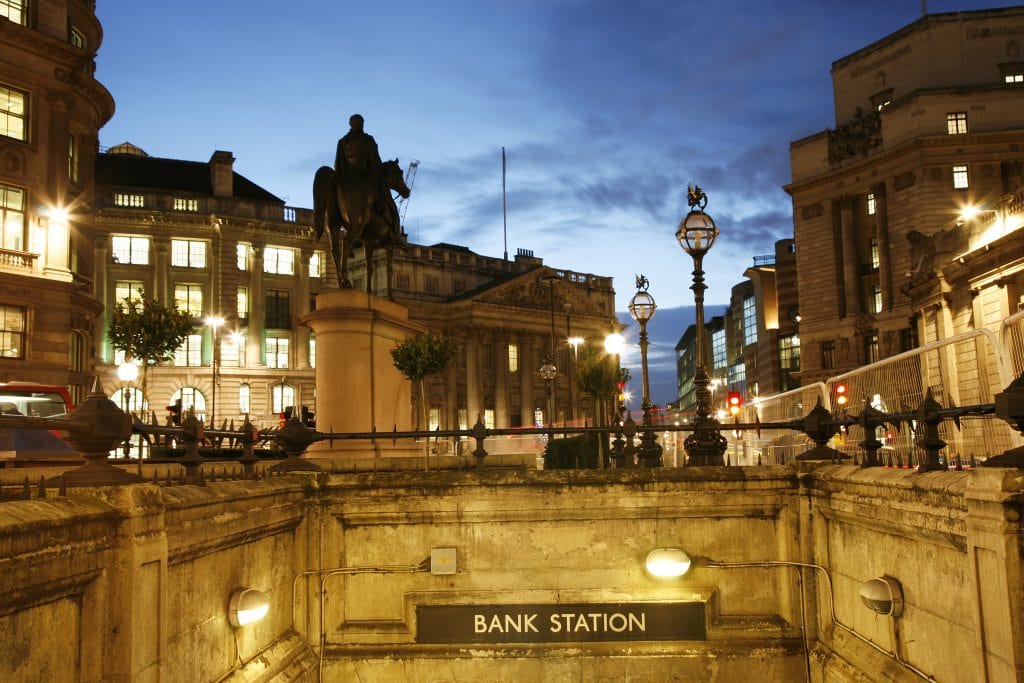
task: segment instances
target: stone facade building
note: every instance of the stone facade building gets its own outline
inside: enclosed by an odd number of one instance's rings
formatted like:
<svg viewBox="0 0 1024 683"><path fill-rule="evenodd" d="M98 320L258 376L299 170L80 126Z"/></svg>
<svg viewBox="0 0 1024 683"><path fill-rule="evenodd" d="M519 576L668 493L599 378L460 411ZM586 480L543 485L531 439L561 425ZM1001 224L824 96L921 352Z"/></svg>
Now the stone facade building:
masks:
<svg viewBox="0 0 1024 683"><path fill-rule="evenodd" d="M93 219L89 206L99 129L112 117L115 105L110 94L94 77L96 53L103 35L91 4L69 0L9 0L0 4L0 226L0 381L25 380L69 386L76 401L84 395L90 369L92 331L101 307L91 288Z"/></svg>
<svg viewBox="0 0 1024 683"><path fill-rule="evenodd" d="M800 297L801 381L806 384L908 350L937 335L935 317L923 316L903 287L922 271L914 246L943 230L970 207L985 209L1021 184L1024 158L1024 57L1022 53L1024 7L929 15L832 64L836 126L791 144L792 182L785 189L792 195ZM1008 299L996 305L1009 311Z"/></svg>

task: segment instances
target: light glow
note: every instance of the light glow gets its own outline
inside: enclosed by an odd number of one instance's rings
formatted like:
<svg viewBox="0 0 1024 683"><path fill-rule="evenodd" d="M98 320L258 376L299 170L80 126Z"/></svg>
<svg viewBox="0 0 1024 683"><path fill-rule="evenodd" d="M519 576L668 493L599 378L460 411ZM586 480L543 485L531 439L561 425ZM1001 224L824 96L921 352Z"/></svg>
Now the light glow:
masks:
<svg viewBox="0 0 1024 683"><path fill-rule="evenodd" d="M691 560L687 553L681 549L675 548L660 548L651 551L646 557L645 564L647 571L653 576L660 578L673 578L685 575L691 566Z"/></svg>
<svg viewBox="0 0 1024 683"><path fill-rule="evenodd" d="M620 355L626 346L626 340L620 333L611 333L605 337L604 344L606 352L612 355Z"/></svg>
<svg viewBox="0 0 1024 683"><path fill-rule="evenodd" d="M232 626L239 627L258 621L265 617L269 610L269 597L264 593L254 589L239 589L232 594L229 603L228 619Z"/></svg>

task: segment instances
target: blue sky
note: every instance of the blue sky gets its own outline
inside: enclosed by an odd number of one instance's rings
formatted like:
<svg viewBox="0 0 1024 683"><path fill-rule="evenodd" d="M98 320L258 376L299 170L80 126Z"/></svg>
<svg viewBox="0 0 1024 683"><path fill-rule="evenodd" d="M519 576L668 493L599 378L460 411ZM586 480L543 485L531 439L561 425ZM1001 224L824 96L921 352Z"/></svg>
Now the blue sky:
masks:
<svg viewBox="0 0 1024 683"><path fill-rule="evenodd" d="M830 63L914 21L922 14L921 0L864 0L855 3L814 0L724 0L702 3L683 0L462 0L360 2L236 0L157 2L98 0L97 11L106 35L99 51L97 76L114 95L118 111L99 136L105 148L128 140L155 156L206 161L216 148L234 152L236 170L294 206L310 207L313 171L333 161L335 145L352 113L361 112L384 157L421 161L405 219L410 237L418 243L454 242L489 256L502 256L501 147L507 150L508 250L531 249L550 266L615 277L618 309L625 310L637 272L649 277L651 293L663 309L692 305L691 263L673 237L686 208L686 183L698 182L710 197L707 209L722 230L718 243L706 259L708 302L724 303L754 256L772 253L775 240L792 235L792 206L782 187L789 179L789 142L834 126ZM662 374L682 329L662 329L679 316L654 316L651 352ZM929 0L929 13L1000 7L1007 2ZM674 384L659 379L654 401L673 400Z"/></svg>

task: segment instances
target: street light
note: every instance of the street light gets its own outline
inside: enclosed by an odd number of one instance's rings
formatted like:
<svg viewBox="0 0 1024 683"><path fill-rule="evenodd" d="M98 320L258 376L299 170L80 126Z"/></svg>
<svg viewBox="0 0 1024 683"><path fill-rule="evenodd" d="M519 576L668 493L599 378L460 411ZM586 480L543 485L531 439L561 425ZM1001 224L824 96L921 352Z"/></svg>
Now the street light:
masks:
<svg viewBox="0 0 1024 683"><path fill-rule="evenodd" d="M652 426L651 412L652 406L649 393L648 364L647 353L648 346L647 323L653 316L657 307L653 296L648 293L649 282L645 276L639 274L636 279L637 292L632 298L628 307L631 316L640 326L639 344L641 353L642 375L642 397L643 425L647 427ZM657 444L654 432L646 429L640 436L639 466L651 468L662 466L662 448Z"/></svg>
<svg viewBox="0 0 1024 683"><path fill-rule="evenodd" d="M711 415L711 394L708 387L710 383L706 367L705 332L703 301L706 288L702 266L702 258L713 246L719 232L712 218L704 212L707 202L707 196L699 186L689 185L687 195L690 210L680 223L675 236L681 247L693 258L694 264L692 288L696 306L696 365L694 379L696 406L693 433L685 439L684 446L688 454L688 465L723 465L727 441L718 430L709 427L717 422Z"/></svg>
<svg viewBox="0 0 1024 683"><path fill-rule="evenodd" d="M605 337L604 342L604 346L606 353L613 357L616 375L616 383L618 386L621 375L619 360L626 344L625 338L617 332L613 332ZM618 394L616 393L613 399L614 407L613 420L617 420L621 419Z"/></svg>
<svg viewBox="0 0 1024 683"><path fill-rule="evenodd" d="M216 396L219 379L219 362L220 358L219 329L224 325L225 319L221 316L215 315L204 318L204 323L211 327L212 332L211 336L213 349L212 358L212 388L210 408L210 418L209 423L212 428L216 429L215 418Z"/></svg>
<svg viewBox="0 0 1024 683"><path fill-rule="evenodd" d="M547 419L548 425L554 425L554 381L557 375L557 368L554 363L555 353L554 345L555 333L554 300L554 283L560 279L554 275L541 276L540 281L549 284L550 308L550 325L549 348L543 364L538 372L545 381L547 409Z"/></svg>
<svg viewBox="0 0 1024 683"><path fill-rule="evenodd" d="M578 347L585 342L584 338L579 336L568 336L566 341L573 351L570 361L569 379L570 397L570 402L572 413L572 418L574 422L578 419L580 413L578 392L574 387L577 379L576 374L578 366ZM571 334L569 320L568 307L567 310L567 333Z"/></svg>

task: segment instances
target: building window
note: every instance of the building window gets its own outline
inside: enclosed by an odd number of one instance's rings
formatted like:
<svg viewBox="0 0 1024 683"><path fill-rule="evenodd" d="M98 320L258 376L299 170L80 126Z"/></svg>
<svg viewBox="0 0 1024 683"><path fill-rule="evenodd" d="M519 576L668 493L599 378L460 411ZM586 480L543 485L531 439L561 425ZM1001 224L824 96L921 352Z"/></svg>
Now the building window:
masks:
<svg viewBox="0 0 1024 683"><path fill-rule="evenodd" d="M1024 84L1024 63L1008 63L999 65L1004 84Z"/></svg>
<svg viewBox="0 0 1024 683"><path fill-rule="evenodd" d="M186 313L195 319L202 317L203 313L203 290L201 284L175 284L174 291L174 300L176 308L180 311Z"/></svg>
<svg viewBox="0 0 1024 683"><path fill-rule="evenodd" d="M311 368L316 368L316 340L315 335L311 333L309 339L308 353L309 359L309 364Z"/></svg>
<svg viewBox="0 0 1024 683"><path fill-rule="evenodd" d="M800 341L798 335L794 334L779 337L779 354L781 373L781 391L787 391L800 385L791 375L800 371Z"/></svg>
<svg viewBox="0 0 1024 683"><path fill-rule="evenodd" d="M145 288L145 283L141 281L115 280L114 293L114 305L126 311L130 300L140 301L144 298Z"/></svg>
<svg viewBox="0 0 1024 683"><path fill-rule="evenodd" d="M290 275L294 275L294 250L290 249L275 247L265 247L264 254L263 272L269 274Z"/></svg>
<svg viewBox="0 0 1024 683"><path fill-rule="evenodd" d="M399 273L396 277L396 289L406 291L408 291L410 287L410 276L406 273Z"/></svg>
<svg viewBox="0 0 1024 683"><path fill-rule="evenodd" d="M427 294L437 294L439 291L439 281L437 277L427 275L424 278L424 289Z"/></svg>
<svg viewBox="0 0 1024 683"><path fill-rule="evenodd" d="M287 222L296 222L296 209L292 207L284 207L283 212L283 220Z"/></svg>
<svg viewBox="0 0 1024 683"><path fill-rule="evenodd" d="M71 26L69 29L69 42L75 47L81 49L85 49L86 45L84 34L75 26ZM2 4L1 0L0 4Z"/></svg>
<svg viewBox="0 0 1024 683"><path fill-rule="evenodd" d="M295 404L295 394L293 386L286 384L277 384L272 387L272 394L271 398L272 412L278 414L285 412L287 408L293 408Z"/></svg>
<svg viewBox="0 0 1024 683"><path fill-rule="evenodd" d="M720 369L726 367L727 363L726 342L726 331L723 329L712 332L712 369Z"/></svg>
<svg viewBox="0 0 1024 683"><path fill-rule="evenodd" d="M947 134L952 135L965 134L968 132L967 123L967 112L951 112L947 114Z"/></svg>
<svg viewBox="0 0 1024 683"><path fill-rule="evenodd" d="M872 293L872 312L877 314L882 312L882 294L880 285L877 284L873 286Z"/></svg>
<svg viewBox="0 0 1024 683"><path fill-rule="evenodd" d="M207 242L198 240L185 240L171 239L171 265L175 267L183 267L201 269L206 267L206 254Z"/></svg>
<svg viewBox="0 0 1024 683"><path fill-rule="evenodd" d="M441 409L437 407L432 407L429 409L428 426L429 431L437 431L440 427L440 421Z"/></svg>
<svg viewBox="0 0 1024 683"><path fill-rule="evenodd" d="M482 347L482 368L487 371L493 371L494 367L494 348L492 343L485 343Z"/></svg>
<svg viewBox="0 0 1024 683"><path fill-rule="evenodd" d="M139 265L149 265L150 242L148 237L134 236L115 236L111 237L112 257L113 263Z"/></svg>
<svg viewBox="0 0 1024 683"><path fill-rule="evenodd" d="M734 390L745 392L746 384L746 378L745 373L746 367L744 362L741 361L734 364L728 368L727 378L728 386Z"/></svg>
<svg viewBox="0 0 1024 683"><path fill-rule="evenodd" d="M236 298L236 303L237 315L240 325L244 326L248 325L249 313L249 300L248 287L238 287Z"/></svg>
<svg viewBox="0 0 1024 683"><path fill-rule="evenodd" d="M465 281L459 280L453 280L453 294L460 294L464 292L466 288Z"/></svg>
<svg viewBox="0 0 1024 683"><path fill-rule="evenodd" d="M69 134L68 139L68 177L71 182L77 184L79 180L79 159L77 138L73 134Z"/></svg>
<svg viewBox="0 0 1024 683"><path fill-rule="evenodd" d="M901 329L899 332L900 342L900 351L903 352L917 348L918 344L917 333L917 329L915 325L910 327Z"/></svg>
<svg viewBox="0 0 1024 683"><path fill-rule="evenodd" d="M248 416L251 412L251 388L249 384L241 384L239 387L239 412Z"/></svg>
<svg viewBox="0 0 1024 683"><path fill-rule="evenodd" d="M25 247L25 190L0 184L0 219L2 227L2 248L19 251L23 251Z"/></svg>
<svg viewBox="0 0 1024 683"><path fill-rule="evenodd" d="M290 292L281 290L267 290L265 298L265 327L273 329L291 329L290 310Z"/></svg>
<svg viewBox="0 0 1024 683"><path fill-rule="evenodd" d="M289 367L289 345L290 339L286 337L267 337L265 345L266 364L267 368L286 369Z"/></svg>
<svg viewBox="0 0 1024 683"><path fill-rule="evenodd" d="M176 197L173 201L173 209L179 211L194 212L198 212L199 208L199 203L198 199L192 198L180 198Z"/></svg>
<svg viewBox="0 0 1024 683"><path fill-rule="evenodd" d="M757 314L755 296L748 296L743 299L742 307L743 309L743 327L744 345L756 344L757 340Z"/></svg>
<svg viewBox="0 0 1024 683"><path fill-rule="evenodd" d="M866 196L866 210L868 215L875 215L877 210L876 198L874 193L868 193Z"/></svg>
<svg viewBox="0 0 1024 683"><path fill-rule="evenodd" d="M15 24L26 25L26 4L25 0L0 0L0 17L3 17Z"/></svg>
<svg viewBox="0 0 1024 683"><path fill-rule="evenodd" d="M237 367L242 368L246 366L245 357L246 344L244 335L235 331L225 338L221 337L221 354L220 361L222 366L227 367Z"/></svg>
<svg viewBox="0 0 1024 683"><path fill-rule="evenodd" d="M318 251L314 251L310 256L309 265L309 277L313 277L318 278L322 276L322 252Z"/></svg>
<svg viewBox="0 0 1024 683"><path fill-rule="evenodd" d="M508 343L508 370L511 374L519 371L519 347L517 343Z"/></svg>
<svg viewBox="0 0 1024 683"><path fill-rule="evenodd" d="M835 343L832 341L826 341L821 343L821 368L827 370L836 368L836 362Z"/></svg>
<svg viewBox="0 0 1024 683"><path fill-rule="evenodd" d="M83 332L76 330L72 330L69 335L69 369L73 372L85 372L90 359L88 353L88 344L87 337Z"/></svg>
<svg viewBox="0 0 1024 683"><path fill-rule="evenodd" d="M249 248L249 244L240 241L236 246L236 261L238 270L243 271L247 271L249 268L248 260Z"/></svg>
<svg viewBox="0 0 1024 683"><path fill-rule="evenodd" d="M0 305L0 357L7 358L24 358L24 340L26 313L25 309L13 306Z"/></svg>
<svg viewBox="0 0 1024 683"><path fill-rule="evenodd" d="M876 112L880 112L887 106L891 104L893 92L893 89L889 89L879 93L871 97L871 102L873 107Z"/></svg>
<svg viewBox="0 0 1024 683"><path fill-rule="evenodd" d="M877 236L870 239L870 249L871 267L877 270L880 266L880 259L879 244Z"/></svg>
<svg viewBox="0 0 1024 683"><path fill-rule="evenodd" d="M23 141L27 141L27 97L26 93L0 85L0 135ZM0 0L0 16L3 16L4 0Z"/></svg>
<svg viewBox="0 0 1024 683"><path fill-rule="evenodd" d="M495 429L495 413L494 409L485 409L483 416L483 422L486 429Z"/></svg>
<svg viewBox="0 0 1024 683"><path fill-rule="evenodd" d="M114 206L134 208L144 208L145 204L145 200L144 195L139 194L121 193L115 193L114 198Z"/></svg>
<svg viewBox="0 0 1024 683"><path fill-rule="evenodd" d="M968 167L965 165L955 165L952 169L953 185L954 189L967 189L969 186Z"/></svg>
<svg viewBox="0 0 1024 683"><path fill-rule="evenodd" d="M200 390L194 387L184 387L173 393L171 399L171 404L175 404L180 400L184 416L190 410L196 413L197 417L201 418L205 418L205 397Z"/></svg>
<svg viewBox="0 0 1024 683"><path fill-rule="evenodd" d="M202 354L202 334L189 334L175 352L173 366L186 367L197 367L201 366Z"/></svg>
<svg viewBox="0 0 1024 683"><path fill-rule="evenodd" d="M879 359L879 355L878 334L869 334L864 337L865 360L865 364L871 364L877 362Z"/></svg>

